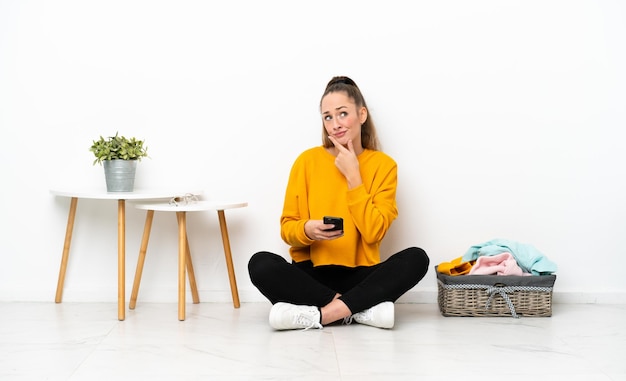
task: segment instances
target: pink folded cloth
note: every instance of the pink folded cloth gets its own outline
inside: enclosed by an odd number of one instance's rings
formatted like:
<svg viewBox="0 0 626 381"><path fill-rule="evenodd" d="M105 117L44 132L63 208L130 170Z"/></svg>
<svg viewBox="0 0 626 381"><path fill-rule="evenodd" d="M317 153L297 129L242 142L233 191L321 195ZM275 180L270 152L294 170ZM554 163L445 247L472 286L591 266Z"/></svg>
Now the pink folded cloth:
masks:
<svg viewBox="0 0 626 381"><path fill-rule="evenodd" d="M517 276L525 275L523 271L516 261L511 253L506 252L504 253L498 254L491 256L482 256L478 257L475 264L470 270L469 275L519 275Z"/></svg>

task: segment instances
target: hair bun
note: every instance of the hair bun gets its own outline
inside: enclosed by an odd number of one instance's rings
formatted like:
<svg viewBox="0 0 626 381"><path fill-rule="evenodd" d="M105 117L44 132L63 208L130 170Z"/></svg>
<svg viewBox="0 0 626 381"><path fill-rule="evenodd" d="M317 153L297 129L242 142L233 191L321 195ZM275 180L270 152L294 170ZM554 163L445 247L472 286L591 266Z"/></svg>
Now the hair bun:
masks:
<svg viewBox="0 0 626 381"><path fill-rule="evenodd" d="M336 76L331 79L327 85L327 88L333 85L338 84L343 84L357 87L356 83L350 78L346 76Z"/></svg>

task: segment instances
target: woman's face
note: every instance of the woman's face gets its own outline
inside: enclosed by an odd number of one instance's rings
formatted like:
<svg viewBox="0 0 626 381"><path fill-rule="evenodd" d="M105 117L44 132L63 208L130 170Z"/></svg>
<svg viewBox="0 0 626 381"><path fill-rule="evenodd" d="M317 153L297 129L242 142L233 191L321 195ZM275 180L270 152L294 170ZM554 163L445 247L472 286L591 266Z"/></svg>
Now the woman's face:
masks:
<svg viewBox="0 0 626 381"><path fill-rule="evenodd" d="M327 94L321 101L321 110L324 127L327 133L338 141L341 145L346 146L349 140L352 140L354 147L361 147L361 126L365 121L367 117L367 111L365 107L358 108L353 100L345 93L340 91Z"/></svg>

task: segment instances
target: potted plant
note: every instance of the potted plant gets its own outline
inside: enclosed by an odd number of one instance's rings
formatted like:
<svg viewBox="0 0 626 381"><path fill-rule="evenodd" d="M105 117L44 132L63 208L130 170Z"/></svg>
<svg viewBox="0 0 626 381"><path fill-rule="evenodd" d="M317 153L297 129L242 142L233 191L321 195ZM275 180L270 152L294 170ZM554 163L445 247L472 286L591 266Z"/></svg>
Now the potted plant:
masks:
<svg viewBox="0 0 626 381"><path fill-rule="evenodd" d="M129 139L116 132L115 136L105 138L100 136L99 140L94 140L90 150L96 156L93 165L98 163L104 166L106 184L108 192L132 192L134 188L134 182L137 163L144 157L147 157L147 148L144 144L144 140L138 140L134 137Z"/></svg>

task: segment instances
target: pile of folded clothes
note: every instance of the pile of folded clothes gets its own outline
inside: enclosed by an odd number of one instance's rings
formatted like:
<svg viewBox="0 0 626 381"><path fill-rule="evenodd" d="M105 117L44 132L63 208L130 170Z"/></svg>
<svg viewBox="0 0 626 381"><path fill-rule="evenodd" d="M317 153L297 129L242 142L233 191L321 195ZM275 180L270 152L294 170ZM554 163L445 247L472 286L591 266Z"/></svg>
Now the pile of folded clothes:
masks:
<svg viewBox="0 0 626 381"><path fill-rule="evenodd" d="M518 276L545 275L554 274L557 270L557 265L531 245L525 244L504 239L495 239L477 245L471 246L463 256L455 258L448 262L442 262L436 267L438 272L451 276L464 275L514 275Z"/></svg>

